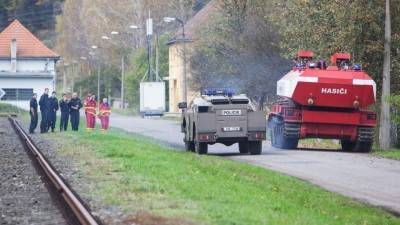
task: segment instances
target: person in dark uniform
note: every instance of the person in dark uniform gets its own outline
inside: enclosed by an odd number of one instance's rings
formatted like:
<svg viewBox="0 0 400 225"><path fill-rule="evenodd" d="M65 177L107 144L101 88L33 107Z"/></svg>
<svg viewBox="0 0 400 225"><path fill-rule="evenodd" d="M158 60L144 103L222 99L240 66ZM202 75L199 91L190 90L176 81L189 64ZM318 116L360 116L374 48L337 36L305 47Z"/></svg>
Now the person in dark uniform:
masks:
<svg viewBox="0 0 400 225"><path fill-rule="evenodd" d="M56 92L54 90L48 100L49 101L48 116L48 131L51 127L51 132L54 132L56 122L57 114L58 108L59 110L58 100L56 96Z"/></svg>
<svg viewBox="0 0 400 225"><path fill-rule="evenodd" d="M60 131L67 131L69 116L69 109L70 111L68 104L69 104L69 100L66 94L63 94L62 98L59 103L59 105L61 113L60 127Z"/></svg>
<svg viewBox="0 0 400 225"><path fill-rule="evenodd" d="M42 133L46 133L48 130L48 112L49 106L48 95L49 89L47 88L46 87L43 94L40 98L39 103L41 114L40 132Z"/></svg>
<svg viewBox="0 0 400 225"><path fill-rule="evenodd" d="M38 94L34 93L30 101L30 114L31 120L29 129L29 133L33 134L37 126L38 122L38 110L37 95Z"/></svg>
<svg viewBox="0 0 400 225"><path fill-rule="evenodd" d="M82 107L82 105L81 101L76 92L75 91L72 95L72 97L69 103L70 117L72 129L74 131L78 131L80 115L79 111Z"/></svg>

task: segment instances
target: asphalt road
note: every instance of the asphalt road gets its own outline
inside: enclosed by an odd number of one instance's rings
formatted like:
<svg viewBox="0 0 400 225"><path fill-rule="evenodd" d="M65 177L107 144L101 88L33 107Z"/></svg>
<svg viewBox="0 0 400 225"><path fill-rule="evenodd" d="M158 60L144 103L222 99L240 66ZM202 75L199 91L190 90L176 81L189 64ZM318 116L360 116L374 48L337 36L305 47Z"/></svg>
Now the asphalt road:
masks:
<svg viewBox="0 0 400 225"><path fill-rule="evenodd" d="M331 191L339 193L370 204L381 207L400 215L400 161L391 160L373 157L367 154L309 150L288 150L284 151L273 148L267 141L263 145L263 151L262 155L255 156L239 154L237 144L229 147L217 144L209 147L209 153L222 156L239 161L278 171L307 181ZM111 117L111 126L121 128L127 131L137 133L157 139L170 145L178 148L183 149L183 135L180 131L180 127L177 121L158 119L144 119L136 117L130 117L113 114Z"/></svg>

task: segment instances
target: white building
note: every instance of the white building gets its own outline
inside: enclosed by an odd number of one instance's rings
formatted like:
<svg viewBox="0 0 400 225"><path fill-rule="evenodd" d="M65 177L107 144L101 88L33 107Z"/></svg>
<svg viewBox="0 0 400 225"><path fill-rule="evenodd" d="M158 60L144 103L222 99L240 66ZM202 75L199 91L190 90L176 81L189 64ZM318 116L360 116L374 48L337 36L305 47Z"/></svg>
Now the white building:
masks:
<svg viewBox="0 0 400 225"><path fill-rule="evenodd" d="M46 87L51 91L55 89L55 78L56 76L55 65L60 56L48 48L17 20L15 20L6 28L0 34L0 88L6 93L0 100L0 102L9 103L25 109L29 109L29 101L33 93L37 93L39 98Z"/></svg>

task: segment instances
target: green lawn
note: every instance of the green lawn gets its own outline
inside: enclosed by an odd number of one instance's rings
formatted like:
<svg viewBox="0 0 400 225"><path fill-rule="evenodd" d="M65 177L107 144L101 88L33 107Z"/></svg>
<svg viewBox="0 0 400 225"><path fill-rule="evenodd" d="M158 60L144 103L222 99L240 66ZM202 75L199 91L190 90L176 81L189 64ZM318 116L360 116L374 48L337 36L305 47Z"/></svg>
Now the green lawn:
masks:
<svg viewBox="0 0 400 225"><path fill-rule="evenodd" d="M9 104L0 103L0 113L3 114L18 114L23 112L27 112L23 110Z"/></svg>
<svg viewBox="0 0 400 225"><path fill-rule="evenodd" d="M373 155L380 157L387 158L391 159L400 160L400 149L394 149L386 150L376 149L375 151L374 149Z"/></svg>
<svg viewBox="0 0 400 225"><path fill-rule="evenodd" d="M59 152L75 159L81 167L83 175L88 177L92 180L91 195L96 196L103 196L102 202L108 204L121 206L127 214L140 211L145 212L168 219L174 219L179 218L189 222L211 224L344 224L400 224L400 219L393 216L382 210L362 204L345 197L328 192L306 182L271 171L242 163L236 162L213 156L200 156L190 153L180 152L160 145L147 138L113 129L109 133L104 134L97 131L89 133L82 129L78 132L69 132L62 134L50 134L64 144Z"/></svg>

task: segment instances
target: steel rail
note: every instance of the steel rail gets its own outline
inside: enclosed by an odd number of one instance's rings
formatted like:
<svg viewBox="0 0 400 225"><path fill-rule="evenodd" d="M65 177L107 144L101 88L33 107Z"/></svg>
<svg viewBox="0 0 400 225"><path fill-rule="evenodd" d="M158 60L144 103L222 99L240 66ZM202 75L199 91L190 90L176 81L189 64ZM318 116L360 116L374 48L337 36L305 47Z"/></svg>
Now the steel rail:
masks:
<svg viewBox="0 0 400 225"><path fill-rule="evenodd" d="M65 202L72 211L74 215L82 225L97 225L99 224L89 211L80 200L66 184L57 172L53 168L51 164L49 163L41 152L26 133L16 119L9 116L9 120L15 128L16 132L24 142L36 159L44 172L52 183L56 188L58 192L62 197L65 201Z"/></svg>

